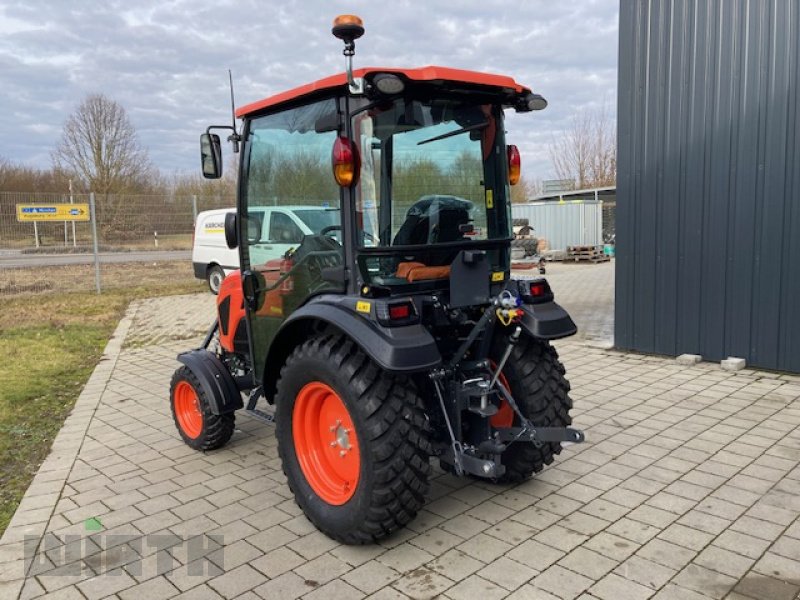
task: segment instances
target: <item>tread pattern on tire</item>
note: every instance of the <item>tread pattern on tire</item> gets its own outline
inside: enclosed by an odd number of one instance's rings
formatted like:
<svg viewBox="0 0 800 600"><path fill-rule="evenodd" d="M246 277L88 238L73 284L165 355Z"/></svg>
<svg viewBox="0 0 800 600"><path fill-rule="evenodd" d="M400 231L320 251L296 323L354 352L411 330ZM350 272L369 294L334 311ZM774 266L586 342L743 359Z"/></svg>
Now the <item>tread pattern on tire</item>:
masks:
<svg viewBox="0 0 800 600"><path fill-rule="evenodd" d="M431 449L428 420L420 397L413 382L408 377L386 373L370 359L355 343L342 335L326 335L309 340L297 347L287 360L281 371L277 396L281 397L281 389L284 375L299 359L325 357L347 380L349 389L357 396L357 408L366 424L360 433L360 439L366 442L361 449L362 454L369 453L375 461L373 490L359 528L344 532L332 530L327 523L318 522L311 514L306 513L317 528L338 541L349 544L371 543L392 533L411 521L423 505L428 488ZM279 452L291 487L291 478L286 471L286 450L279 442ZM293 489L296 499L299 493Z"/></svg>
<svg viewBox="0 0 800 600"><path fill-rule="evenodd" d="M504 371L512 388L512 393L523 414L536 425L542 426L565 427L571 424L569 411L572 407L572 401L568 394L570 385L565 376L565 370L558 358L558 354L549 342L523 336L515 346ZM498 479L498 483L513 483L523 481L553 462L555 456L562 451L561 443L545 443L539 449L530 443L518 443L510 445L501 459L506 468L505 474ZM508 365L512 365L514 376L509 372Z"/></svg>
<svg viewBox="0 0 800 600"><path fill-rule="evenodd" d="M235 414L214 415L211 411L200 382L196 375L187 366L182 366L173 373L170 388L170 398L173 398L175 385L181 380L187 381L193 388L198 395L203 415L203 430L198 438L192 439L185 436L179 424L173 408L173 418L176 426L185 442L194 449L202 451L208 451L220 448L228 442L234 433L235 423Z"/></svg>

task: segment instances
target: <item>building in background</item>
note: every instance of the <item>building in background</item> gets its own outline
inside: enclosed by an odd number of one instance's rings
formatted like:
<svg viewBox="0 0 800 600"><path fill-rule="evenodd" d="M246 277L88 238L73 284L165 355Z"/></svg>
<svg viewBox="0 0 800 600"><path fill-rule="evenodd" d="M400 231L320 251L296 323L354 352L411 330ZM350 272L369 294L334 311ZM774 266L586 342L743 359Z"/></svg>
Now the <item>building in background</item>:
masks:
<svg viewBox="0 0 800 600"><path fill-rule="evenodd" d="M694 353L714 361L733 356L746 358L751 366L800 372L800 144L797 133L800 128L800 5L794 0L704 2L685 0L639 0L620 4L618 123L618 185L615 343L620 348L671 355Z"/></svg>

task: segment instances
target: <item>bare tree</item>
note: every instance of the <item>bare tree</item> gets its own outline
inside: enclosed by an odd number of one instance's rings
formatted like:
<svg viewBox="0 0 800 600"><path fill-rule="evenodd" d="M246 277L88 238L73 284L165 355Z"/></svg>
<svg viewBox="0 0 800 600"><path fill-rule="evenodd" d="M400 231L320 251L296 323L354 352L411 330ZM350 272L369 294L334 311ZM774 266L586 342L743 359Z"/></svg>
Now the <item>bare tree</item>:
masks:
<svg viewBox="0 0 800 600"><path fill-rule="evenodd" d="M152 168L146 152L139 144L135 130L124 109L121 105L101 94L89 94L64 123L62 135L52 155L54 166L58 169L74 173L92 191L105 195L122 192L149 176Z"/></svg>
<svg viewBox="0 0 800 600"><path fill-rule="evenodd" d="M550 155L557 179L572 180L577 189L616 185L616 139L615 124L604 104L599 110L585 110L577 113L572 117L569 128L559 137L553 140L550 145Z"/></svg>
<svg viewBox="0 0 800 600"><path fill-rule="evenodd" d="M532 201L537 195L541 194L543 190L541 180L535 178L529 179L523 176L517 184L511 187L511 203L523 203Z"/></svg>

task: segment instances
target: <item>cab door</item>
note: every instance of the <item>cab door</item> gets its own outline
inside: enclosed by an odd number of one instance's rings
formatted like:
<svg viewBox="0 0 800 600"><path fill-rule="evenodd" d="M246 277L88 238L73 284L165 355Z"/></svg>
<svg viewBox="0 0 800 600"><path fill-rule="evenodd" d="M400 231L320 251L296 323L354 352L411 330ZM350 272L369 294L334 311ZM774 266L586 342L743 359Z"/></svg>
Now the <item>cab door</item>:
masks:
<svg viewBox="0 0 800 600"><path fill-rule="evenodd" d="M262 382L269 348L285 319L314 296L325 293L344 293L344 283L322 277L329 267L343 264L343 249L328 227L325 232L309 227L305 233L290 216L293 208L330 206L332 198L336 198L341 212L342 194L333 177L329 158L338 132L316 126L319 122L337 118L336 99L329 99L249 120L247 128L241 174L242 180L239 214L244 216L240 229L242 268L246 276L244 284L248 307L247 311L256 379ZM254 214L260 210L264 213L260 223L249 223L255 220Z"/></svg>

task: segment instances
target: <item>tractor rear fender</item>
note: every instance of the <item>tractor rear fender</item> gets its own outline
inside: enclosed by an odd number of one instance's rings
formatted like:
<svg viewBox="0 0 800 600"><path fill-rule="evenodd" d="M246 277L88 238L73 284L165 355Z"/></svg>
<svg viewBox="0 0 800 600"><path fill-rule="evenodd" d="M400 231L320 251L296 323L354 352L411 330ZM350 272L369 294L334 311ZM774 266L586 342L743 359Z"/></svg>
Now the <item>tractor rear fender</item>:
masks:
<svg viewBox="0 0 800 600"><path fill-rule="evenodd" d="M216 415L231 413L238 409L243 407L242 397L234 379L226 367L215 354L206 350L199 349L183 353L178 355L177 360L186 366L196 375L205 391L207 397L211 399L211 412Z"/></svg>
<svg viewBox="0 0 800 600"><path fill-rule="evenodd" d="M549 340L559 339L573 335L577 332L577 327L567 312L557 303L551 301L543 303L522 305L523 313L521 324L524 330L534 338Z"/></svg>
<svg viewBox="0 0 800 600"><path fill-rule="evenodd" d="M316 333L333 328L351 339L373 360L384 370L395 373L411 373L429 370L441 365L441 356L433 336L421 324L393 327L383 327L375 321L358 315L341 302L333 300L329 303L319 298L295 311L283 324L272 342L267 356L263 379L263 387L266 398L273 398L280 368L294 348Z"/></svg>

